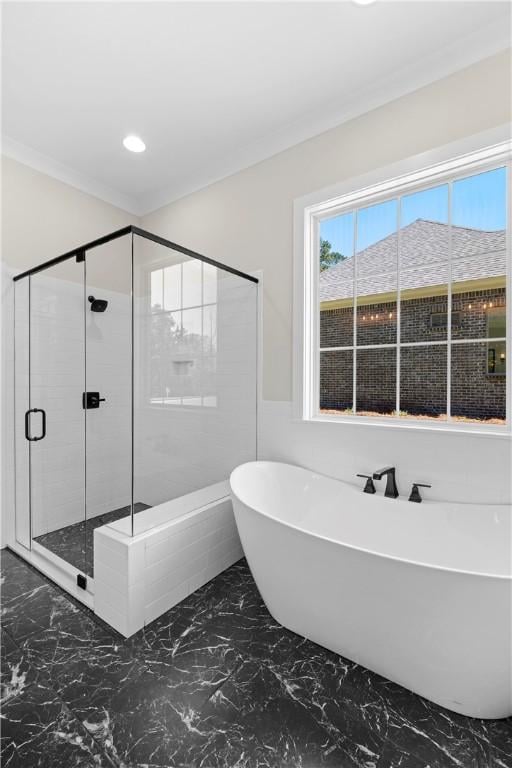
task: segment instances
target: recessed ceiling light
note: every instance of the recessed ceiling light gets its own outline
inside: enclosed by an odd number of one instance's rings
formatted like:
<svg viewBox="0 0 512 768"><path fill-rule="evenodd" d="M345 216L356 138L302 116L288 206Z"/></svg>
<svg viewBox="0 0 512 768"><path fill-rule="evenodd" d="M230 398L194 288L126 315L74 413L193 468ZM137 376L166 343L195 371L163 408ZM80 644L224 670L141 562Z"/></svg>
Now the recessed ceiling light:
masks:
<svg viewBox="0 0 512 768"><path fill-rule="evenodd" d="M372 4L377 0L353 0L354 3L361 5L368 5Z"/></svg>
<svg viewBox="0 0 512 768"><path fill-rule="evenodd" d="M126 149L132 152L139 153L145 151L146 147L145 143L137 136L133 135L127 135L123 141L123 144Z"/></svg>

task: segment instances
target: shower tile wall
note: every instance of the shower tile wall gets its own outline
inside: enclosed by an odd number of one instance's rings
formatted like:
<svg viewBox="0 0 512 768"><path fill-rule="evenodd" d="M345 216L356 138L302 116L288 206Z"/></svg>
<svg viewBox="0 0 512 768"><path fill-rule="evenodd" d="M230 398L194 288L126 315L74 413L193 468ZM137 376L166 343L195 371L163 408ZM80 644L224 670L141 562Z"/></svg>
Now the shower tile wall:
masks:
<svg viewBox="0 0 512 768"><path fill-rule="evenodd" d="M87 291L108 301L108 308L102 313L86 312L87 366L87 391L99 391L104 400L98 409L88 409L87 414L87 518L99 515L131 504L131 311L129 297L103 288L94 289L88 286Z"/></svg>
<svg viewBox="0 0 512 768"><path fill-rule="evenodd" d="M75 282L37 275L38 280L32 280L32 408L44 400L47 413L47 439L32 446L33 466L38 470L32 472L32 517L33 535L37 536L84 520L84 415L81 399L84 388L84 345L83 284ZM120 373L129 350L130 338L126 333L127 321L121 309L126 299L102 288L96 292L110 302L106 313L96 314L88 311L85 317L87 333L87 378L89 390L98 389L106 399L98 410L90 410L87 415L87 462L88 481L87 516L92 517L130 504L130 461L131 431L129 406L130 400L130 380ZM98 427L101 419L101 440Z"/></svg>

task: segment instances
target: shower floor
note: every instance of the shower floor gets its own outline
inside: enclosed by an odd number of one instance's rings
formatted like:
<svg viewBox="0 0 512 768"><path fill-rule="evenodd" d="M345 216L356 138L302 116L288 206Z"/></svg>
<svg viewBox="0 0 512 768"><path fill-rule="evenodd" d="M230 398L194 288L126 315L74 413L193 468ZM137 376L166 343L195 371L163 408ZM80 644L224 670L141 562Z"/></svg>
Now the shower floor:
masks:
<svg viewBox="0 0 512 768"><path fill-rule="evenodd" d="M126 506L80 522L62 528L34 538L36 542L85 574L92 577L93 573L94 530L99 527L130 515L130 507ZM151 506L138 501L134 506L135 514L151 507Z"/></svg>

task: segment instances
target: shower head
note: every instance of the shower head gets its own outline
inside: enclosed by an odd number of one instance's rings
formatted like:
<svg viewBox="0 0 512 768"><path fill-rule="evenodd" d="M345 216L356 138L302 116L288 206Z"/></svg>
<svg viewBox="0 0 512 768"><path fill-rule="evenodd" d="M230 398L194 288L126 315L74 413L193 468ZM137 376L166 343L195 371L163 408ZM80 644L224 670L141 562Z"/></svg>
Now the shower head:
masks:
<svg viewBox="0 0 512 768"><path fill-rule="evenodd" d="M103 312L107 309L108 302L107 300L97 299L93 296L89 296L88 299L91 304L91 311L96 312Z"/></svg>

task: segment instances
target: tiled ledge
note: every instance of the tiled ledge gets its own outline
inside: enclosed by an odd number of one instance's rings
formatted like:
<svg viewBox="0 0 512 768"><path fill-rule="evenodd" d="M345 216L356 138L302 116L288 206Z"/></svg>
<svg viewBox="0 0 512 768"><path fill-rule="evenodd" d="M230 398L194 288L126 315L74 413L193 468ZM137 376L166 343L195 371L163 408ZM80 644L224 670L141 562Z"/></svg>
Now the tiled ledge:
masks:
<svg viewBox="0 0 512 768"><path fill-rule="evenodd" d="M214 496L228 485L223 483L188 495L137 514L137 520L144 515L140 525L141 531L133 537L129 535L130 517L94 530L95 613L127 638L172 607L234 563L243 556L230 499L227 495L202 506L198 504L208 491L214 490Z"/></svg>

